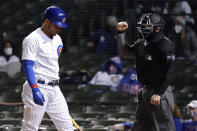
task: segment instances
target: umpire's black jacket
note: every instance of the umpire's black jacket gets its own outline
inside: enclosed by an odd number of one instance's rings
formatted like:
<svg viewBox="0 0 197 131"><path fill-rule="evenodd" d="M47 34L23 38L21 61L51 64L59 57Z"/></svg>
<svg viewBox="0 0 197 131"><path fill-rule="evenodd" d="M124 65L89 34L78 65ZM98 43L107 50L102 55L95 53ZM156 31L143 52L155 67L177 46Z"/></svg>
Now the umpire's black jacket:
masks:
<svg viewBox="0 0 197 131"><path fill-rule="evenodd" d="M125 45L126 48L134 48L136 60L137 73L138 79L141 83L150 87L154 89L154 94L161 95L164 93L167 88L171 83L173 79L175 69L175 47L173 43L166 37L165 37L163 33L159 33L153 38L151 42L144 41L140 41L140 39L139 39L133 44L129 45L126 39L125 34L126 33L119 34L118 43L118 44Z"/></svg>

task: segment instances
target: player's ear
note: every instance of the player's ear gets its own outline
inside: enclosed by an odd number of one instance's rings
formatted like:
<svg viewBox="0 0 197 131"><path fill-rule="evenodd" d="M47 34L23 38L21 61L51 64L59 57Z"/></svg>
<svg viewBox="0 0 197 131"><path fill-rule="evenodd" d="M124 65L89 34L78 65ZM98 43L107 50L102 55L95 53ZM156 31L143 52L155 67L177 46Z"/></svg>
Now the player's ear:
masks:
<svg viewBox="0 0 197 131"><path fill-rule="evenodd" d="M49 19L46 18L44 21L44 23L47 27L48 26L50 22Z"/></svg>

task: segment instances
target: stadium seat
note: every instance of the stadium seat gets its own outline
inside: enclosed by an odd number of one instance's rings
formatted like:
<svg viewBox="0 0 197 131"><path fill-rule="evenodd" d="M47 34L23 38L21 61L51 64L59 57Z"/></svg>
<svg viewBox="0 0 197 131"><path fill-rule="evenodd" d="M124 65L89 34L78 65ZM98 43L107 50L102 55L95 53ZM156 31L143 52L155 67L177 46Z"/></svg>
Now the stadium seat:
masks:
<svg viewBox="0 0 197 131"><path fill-rule="evenodd" d="M86 113L110 113L117 112L117 106L111 106L107 105L109 106L104 105L106 106L99 105L101 106L97 105L95 106L86 106L86 110L85 108Z"/></svg>
<svg viewBox="0 0 197 131"><path fill-rule="evenodd" d="M52 120L50 119L43 119L40 125L40 127L49 128L47 127L54 128L55 126Z"/></svg>
<svg viewBox="0 0 197 131"><path fill-rule="evenodd" d="M75 84L61 84L59 85L60 89L66 98L68 95L68 94L74 91L77 91L78 89L77 85Z"/></svg>
<svg viewBox="0 0 197 131"><path fill-rule="evenodd" d="M21 126L22 125L22 121L21 120L11 119L0 119L0 125L3 126L3 125L6 126L16 126L14 127L18 126Z"/></svg>
<svg viewBox="0 0 197 131"><path fill-rule="evenodd" d="M192 100L194 99L187 94L189 93L185 93L181 92L183 93L177 92L175 93L174 94L175 101L178 106L185 106Z"/></svg>
<svg viewBox="0 0 197 131"><path fill-rule="evenodd" d="M197 93L197 84L192 84L194 85L187 85L184 87L182 87L184 88L180 90L180 93Z"/></svg>
<svg viewBox="0 0 197 131"><path fill-rule="evenodd" d="M116 120L120 118L125 118L130 119L133 114L131 113L111 113L107 114L107 119L112 119Z"/></svg>
<svg viewBox="0 0 197 131"><path fill-rule="evenodd" d="M102 128L84 128L83 131L108 131L108 129Z"/></svg>
<svg viewBox="0 0 197 131"><path fill-rule="evenodd" d="M0 98L0 102L8 102L6 103L15 102L22 102L21 93L22 92L18 93L20 92L16 92L12 90L10 90L2 92ZM8 88L10 88L12 87L9 87L9 83L8 86Z"/></svg>
<svg viewBox="0 0 197 131"><path fill-rule="evenodd" d="M101 85L87 85L83 90L87 92L93 93L93 94L97 95L101 94L105 92L109 92L110 90L109 86Z"/></svg>
<svg viewBox="0 0 197 131"><path fill-rule="evenodd" d="M43 119L51 119L49 115L46 113L45 113L43 117Z"/></svg>
<svg viewBox="0 0 197 131"><path fill-rule="evenodd" d="M133 113L134 114L136 110L136 105L130 105L126 106L120 106L119 114L120 113Z"/></svg>
<svg viewBox="0 0 197 131"><path fill-rule="evenodd" d="M72 116L74 119L80 119L93 120L105 119L106 118L106 114L104 113L73 113Z"/></svg>
<svg viewBox="0 0 197 131"><path fill-rule="evenodd" d="M23 117L23 113L7 112L0 112L0 116L2 116L0 118L7 119L16 119L21 120Z"/></svg>
<svg viewBox="0 0 197 131"><path fill-rule="evenodd" d="M12 104L14 105L6 105L0 104L0 112L4 112L2 111L7 112L14 112L18 113L23 112L24 109L23 104L16 105Z"/></svg>
<svg viewBox="0 0 197 131"><path fill-rule="evenodd" d="M6 72L0 72L0 78L7 77L8 76Z"/></svg>
<svg viewBox="0 0 197 131"><path fill-rule="evenodd" d="M82 113L86 111L85 110L86 106L84 105L74 105L70 104L72 105L68 104L68 106L70 113L80 113L78 112Z"/></svg>
<svg viewBox="0 0 197 131"><path fill-rule="evenodd" d="M88 120L75 120L75 121L80 127L89 128L93 126L93 125L92 121Z"/></svg>
<svg viewBox="0 0 197 131"><path fill-rule="evenodd" d="M98 120L93 123L93 127L91 128L98 128L99 127L100 128L109 126L121 123L125 122L123 121L109 120Z"/></svg>
<svg viewBox="0 0 197 131"><path fill-rule="evenodd" d="M134 98L130 99L131 94L130 96L128 93L112 92L107 92L105 93L100 97L99 102L101 105L125 105L134 104Z"/></svg>
<svg viewBox="0 0 197 131"><path fill-rule="evenodd" d="M40 129L37 131L57 131L57 129L55 128L48 128L44 129Z"/></svg>
<svg viewBox="0 0 197 131"><path fill-rule="evenodd" d="M69 93L67 97L67 100L68 104L81 105L95 105L96 103L96 99L97 99L93 94L85 92L79 91L75 91L70 93Z"/></svg>
<svg viewBox="0 0 197 131"><path fill-rule="evenodd" d="M22 129L19 127L12 127L6 126L4 127L0 127L0 131L20 131Z"/></svg>

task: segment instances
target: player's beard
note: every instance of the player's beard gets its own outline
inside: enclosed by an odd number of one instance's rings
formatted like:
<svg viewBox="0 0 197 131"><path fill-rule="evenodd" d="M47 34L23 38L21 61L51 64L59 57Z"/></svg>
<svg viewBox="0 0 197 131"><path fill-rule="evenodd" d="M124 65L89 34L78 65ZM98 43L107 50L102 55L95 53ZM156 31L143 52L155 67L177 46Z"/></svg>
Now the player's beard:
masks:
<svg viewBox="0 0 197 131"><path fill-rule="evenodd" d="M47 27L47 29L46 29L50 37L51 38L59 33L59 30L54 28L52 24L54 23L50 23Z"/></svg>
<svg viewBox="0 0 197 131"><path fill-rule="evenodd" d="M52 36L54 36L58 34L61 30L57 29L53 29L55 30L51 29L50 31Z"/></svg>
<svg viewBox="0 0 197 131"><path fill-rule="evenodd" d="M49 28L48 28L47 32L48 32L50 38L54 38L52 37L55 36L58 32L53 30Z"/></svg>

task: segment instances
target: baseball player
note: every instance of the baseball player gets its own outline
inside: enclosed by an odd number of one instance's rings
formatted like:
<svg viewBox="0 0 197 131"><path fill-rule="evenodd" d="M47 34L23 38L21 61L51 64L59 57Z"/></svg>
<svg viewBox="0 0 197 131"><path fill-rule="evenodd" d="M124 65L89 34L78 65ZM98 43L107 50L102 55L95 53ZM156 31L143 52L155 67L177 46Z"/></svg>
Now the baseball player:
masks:
<svg viewBox="0 0 197 131"><path fill-rule="evenodd" d="M141 17L137 23L137 31L139 39L133 44L129 44L126 40L124 31L128 28L128 24L126 22L122 22L118 23L117 28L119 31L118 44L120 51L120 55L121 53L123 57L132 53L127 49L132 48L135 50L136 63L137 71L137 75L139 82L143 84L143 88L138 94L138 102L136 114L136 120L132 126L131 131L175 131L175 128L173 120L173 115L174 101L171 87L170 85L172 81L173 77L175 64L174 65L175 59L174 44L166 37L164 36L163 32L165 22L162 17L156 14L148 13L150 14L145 14Z"/></svg>
<svg viewBox="0 0 197 131"><path fill-rule="evenodd" d="M69 112L66 101L58 85L59 81L59 68L58 59L62 50L63 46L61 38L58 34L62 28L67 28L67 24L65 23L66 15L64 11L58 7L54 6L49 6L45 11L43 17L43 25L39 28L34 31L24 38L22 46L23 47L22 52L22 58L24 71L27 79L23 86L22 97L24 104L24 118L22 122L22 126L21 131L37 131L42 119L45 112L50 116L58 131L73 131L73 125L70 117Z"/></svg>

